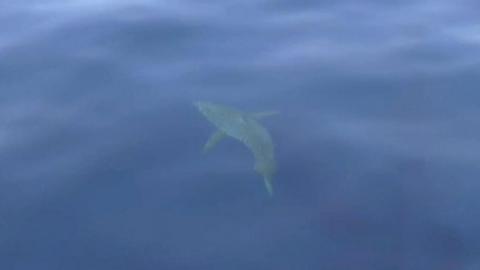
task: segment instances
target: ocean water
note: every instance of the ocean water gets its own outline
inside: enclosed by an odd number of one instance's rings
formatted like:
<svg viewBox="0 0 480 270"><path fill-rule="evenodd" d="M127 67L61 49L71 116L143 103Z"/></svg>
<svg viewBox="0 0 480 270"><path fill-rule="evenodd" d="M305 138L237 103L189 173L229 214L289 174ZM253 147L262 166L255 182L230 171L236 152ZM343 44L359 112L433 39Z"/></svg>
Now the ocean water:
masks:
<svg viewBox="0 0 480 270"><path fill-rule="evenodd" d="M480 106L480 5L474 1L427 0L423 1L303 1L265 0L221 1L22 0L0 2L0 269L17 270L94 269L223 269L317 270L321 269L480 270L480 132L479 124ZM253 157L244 145L227 138L206 154L201 149L214 129L192 104L198 100L212 101L250 112L276 110L281 113L261 121L273 138L278 169L274 179L275 195L270 199L258 174L253 170Z"/></svg>

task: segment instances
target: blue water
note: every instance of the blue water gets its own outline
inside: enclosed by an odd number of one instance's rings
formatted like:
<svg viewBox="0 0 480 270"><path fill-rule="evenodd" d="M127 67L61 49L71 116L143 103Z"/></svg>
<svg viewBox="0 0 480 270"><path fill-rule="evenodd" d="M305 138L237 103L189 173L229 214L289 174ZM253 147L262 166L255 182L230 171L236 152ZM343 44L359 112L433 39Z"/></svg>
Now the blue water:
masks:
<svg viewBox="0 0 480 270"><path fill-rule="evenodd" d="M473 1L394 1L388 4L376 0L356 1L202 1L25 0L0 2L0 269L16 270L89 269L243 269L308 270L331 269L480 270L480 129L479 125L480 39L480 5ZM223 141L206 155L201 149L214 128L191 104L197 100L207 100L249 111L279 110L280 114L262 121L274 140L278 165L274 197L269 199L260 176L253 170L253 157L244 146L233 140Z"/></svg>

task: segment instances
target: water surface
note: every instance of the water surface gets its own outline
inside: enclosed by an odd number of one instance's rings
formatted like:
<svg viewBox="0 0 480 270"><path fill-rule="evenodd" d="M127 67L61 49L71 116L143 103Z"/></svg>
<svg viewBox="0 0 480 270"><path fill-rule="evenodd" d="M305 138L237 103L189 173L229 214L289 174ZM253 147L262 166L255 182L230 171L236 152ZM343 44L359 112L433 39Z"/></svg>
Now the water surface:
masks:
<svg viewBox="0 0 480 270"><path fill-rule="evenodd" d="M394 1L387 5L380 1L167 1L24 0L0 2L0 269L409 269L475 269L479 268L480 154L479 101L480 39L479 5L473 1ZM191 104L197 100L208 100L250 111L277 110L282 113L263 122L275 141L279 170L275 180L276 197L269 199L260 177L254 172L252 155L240 143L227 139L206 155L201 150L213 128Z"/></svg>

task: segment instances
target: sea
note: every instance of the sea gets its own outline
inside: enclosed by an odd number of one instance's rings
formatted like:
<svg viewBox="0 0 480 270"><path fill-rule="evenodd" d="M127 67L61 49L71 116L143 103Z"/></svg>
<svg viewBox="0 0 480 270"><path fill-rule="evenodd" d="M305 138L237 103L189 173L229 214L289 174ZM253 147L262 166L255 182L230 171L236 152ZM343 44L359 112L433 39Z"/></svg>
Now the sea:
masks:
<svg viewBox="0 0 480 270"><path fill-rule="evenodd" d="M0 0L0 269L13 270L317 270L480 270L480 2L465 0L380 1L328 0L171 0ZM251 118L256 113L274 111L279 113L257 121L271 137L277 170L273 176L273 197L268 194L261 175L255 170L253 153L242 142L228 136L207 152L202 148L217 128L194 105L198 100L232 108Z"/></svg>

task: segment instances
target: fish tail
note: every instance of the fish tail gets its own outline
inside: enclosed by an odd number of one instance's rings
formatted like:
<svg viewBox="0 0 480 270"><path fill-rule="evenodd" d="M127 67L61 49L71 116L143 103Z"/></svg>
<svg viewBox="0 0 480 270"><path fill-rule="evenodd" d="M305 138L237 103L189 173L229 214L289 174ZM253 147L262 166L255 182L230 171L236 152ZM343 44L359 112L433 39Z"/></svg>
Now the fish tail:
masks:
<svg viewBox="0 0 480 270"><path fill-rule="evenodd" d="M270 197L273 197L273 188L272 181L270 177L264 177L264 180L265 186Z"/></svg>

